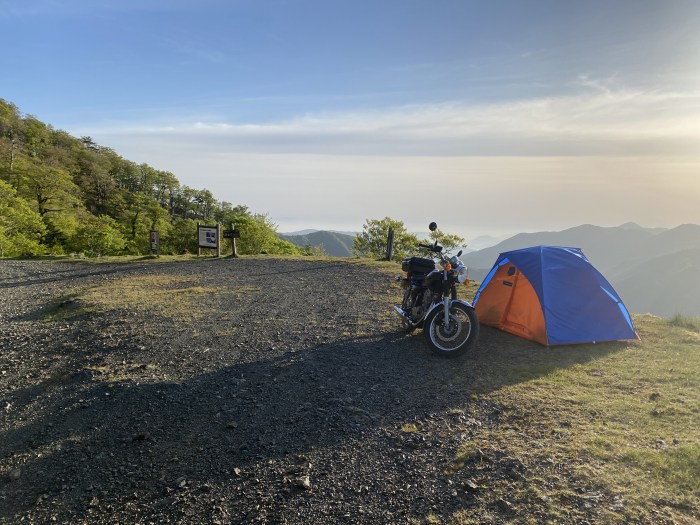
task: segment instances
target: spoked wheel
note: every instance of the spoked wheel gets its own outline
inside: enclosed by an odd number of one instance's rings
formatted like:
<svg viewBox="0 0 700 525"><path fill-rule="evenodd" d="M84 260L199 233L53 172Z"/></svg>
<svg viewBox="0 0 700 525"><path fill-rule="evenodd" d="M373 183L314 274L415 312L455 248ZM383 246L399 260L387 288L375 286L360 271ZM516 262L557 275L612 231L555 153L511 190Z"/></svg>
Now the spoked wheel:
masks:
<svg viewBox="0 0 700 525"><path fill-rule="evenodd" d="M452 303L449 314L449 324L444 324L444 309L440 307L431 312L425 322L424 334L433 352L444 357L458 357L473 348L478 338L479 330L479 324L477 316L474 310L460 303Z"/></svg>

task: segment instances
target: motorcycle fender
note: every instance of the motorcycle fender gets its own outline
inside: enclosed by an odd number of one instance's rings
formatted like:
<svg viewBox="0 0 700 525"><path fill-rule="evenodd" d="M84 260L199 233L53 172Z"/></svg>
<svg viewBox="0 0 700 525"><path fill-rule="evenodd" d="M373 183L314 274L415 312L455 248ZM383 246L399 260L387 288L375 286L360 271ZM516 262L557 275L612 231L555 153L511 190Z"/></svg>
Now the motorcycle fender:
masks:
<svg viewBox="0 0 700 525"><path fill-rule="evenodd" d="M433 304L428 311L424 318L427 319L431 312L437 308L442 308L444 304L444 301L440 301L440 302ZM452 302L455 303L460 303L469 308L473 310L474 308L471 304L463 300L459 299L453 299Z"/></svg>

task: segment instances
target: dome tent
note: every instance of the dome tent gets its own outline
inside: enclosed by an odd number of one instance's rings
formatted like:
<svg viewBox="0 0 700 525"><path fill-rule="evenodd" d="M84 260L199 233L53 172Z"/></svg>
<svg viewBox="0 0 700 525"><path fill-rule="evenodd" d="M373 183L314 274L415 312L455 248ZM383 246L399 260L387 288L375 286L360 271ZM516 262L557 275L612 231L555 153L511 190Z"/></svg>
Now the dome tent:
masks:
<svg viewBox="0 0 700 525"><path fill-rule="evenodd" d="M501 253L475 295L474 304L480 323L498 328L502 330L545 345L557 345L632 339L639 339L627 309L611 285L593 266L579 248L546 246L538 246Z"/></svg>

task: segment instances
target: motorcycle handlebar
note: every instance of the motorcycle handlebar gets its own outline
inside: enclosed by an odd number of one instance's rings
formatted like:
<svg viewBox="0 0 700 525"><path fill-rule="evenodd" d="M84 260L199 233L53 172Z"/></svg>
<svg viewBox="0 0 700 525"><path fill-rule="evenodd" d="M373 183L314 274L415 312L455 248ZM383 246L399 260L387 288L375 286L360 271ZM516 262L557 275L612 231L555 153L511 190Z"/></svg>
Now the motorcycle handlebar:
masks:
<svg viewBox="0 0 700 525"><path fill-rule="evenodd" d="M419 248L423 248L435 253L441 253L442 251L442 247L437 245L428 245L420 243L418 245Z"/></svg>

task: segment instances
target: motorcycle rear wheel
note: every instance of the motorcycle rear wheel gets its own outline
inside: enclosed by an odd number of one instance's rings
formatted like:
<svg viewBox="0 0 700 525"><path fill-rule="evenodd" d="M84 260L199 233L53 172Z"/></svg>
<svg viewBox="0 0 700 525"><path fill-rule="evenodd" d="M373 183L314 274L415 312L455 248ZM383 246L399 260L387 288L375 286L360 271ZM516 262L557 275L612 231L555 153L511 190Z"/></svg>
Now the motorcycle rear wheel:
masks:
<svg viewBox="0 0 700 525"><path fill-rule="evenodd" d="M443 357L455 358L464 354L475 346L479 333L479 324L476 312L472 309L460 303L452 303L450 310L448 327L444 322L444 311L442 307L437 308L429 314L425 321L424 328L424 335L433 352Z"/></svg>

